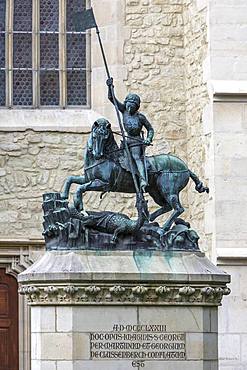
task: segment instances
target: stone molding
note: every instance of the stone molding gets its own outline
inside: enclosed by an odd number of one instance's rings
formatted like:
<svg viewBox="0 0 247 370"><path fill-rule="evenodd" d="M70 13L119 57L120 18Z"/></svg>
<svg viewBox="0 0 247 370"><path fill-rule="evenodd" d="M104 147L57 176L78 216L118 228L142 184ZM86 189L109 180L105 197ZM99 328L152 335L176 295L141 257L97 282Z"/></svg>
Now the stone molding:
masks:
<svg viewBox="0 0 247 370"><path fill-rule="evenodd" d="M18 274L24 271L33 264L34 261L30 258L29 252L29 248L28 247L26 248L14 248L11 250L7 248L1 248L0 251L0 265L4 266L6 269L6 273L11 275L17 278Z"/></svg>
<svg viewBox="0 0 247 370"><path fill-rule="evenodd" d="M194 285L178 284L174 285L168 284L129 284L123 283L117 284L80 284L75 284L53 285L37 284L25 284L21 285L19 292L27 297L27 302L31 305L116 305L169 305L189 305L212 306L219 306L224 295L230 295L230 289L224 285L206 285L192 284Z"/></svg>

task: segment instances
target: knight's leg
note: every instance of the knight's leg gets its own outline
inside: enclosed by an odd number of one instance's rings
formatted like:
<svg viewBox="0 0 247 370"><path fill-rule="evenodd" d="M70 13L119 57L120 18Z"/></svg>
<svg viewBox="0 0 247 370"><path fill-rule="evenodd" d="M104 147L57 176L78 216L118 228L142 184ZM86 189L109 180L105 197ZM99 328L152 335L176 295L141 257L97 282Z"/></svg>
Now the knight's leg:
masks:
<svg viewBox="0 0 247 370"><path fill-rule="evenodd" d="M66 180L64 186L63 192L61 194L62 199L68 199L69 195L69 192L71 185L74 183L83 185L82 184L86 183L85 176L69 176Z"/></svg>
<svg viewBox="0 0 247 370"><path fill-rule="evenodd" d="M109 183L103 181L98 179L93 180L95 181L91 181L84 184L78 187L74 195L74 205L77 209L82 210L82 193L83 193L89 190L90 191L108 191L109 189Z"/></svg>
<svg viewBox="0 0 247 370"><path fill-rule="evenodd" d="M143 192L145 192L146 189L145 189L148 185L148 183L145 172L143 161L140 159L136 159L135 162L138 169L140 182L140 186Z"/></svg>
<svg viewBox="0 0 247 370"><path fill-rule="evenodd" d="M184 209L181 204L179 200L179 198L177 194L173 194L168 196L168 201L172 208L173 208L173 212L169 217L163 226L164 231L165 231L169 230L172 224L177 217L181 215L184 211Z"/></svg>
<svg viewBox="0 0 247 370"><path fill-rule="evenodd" d="M141 159L142 153L141 147L139 146L138 146L131 147L131 153L135 163L138 170L140 182L140 187L142 188L143 192L145 192L145 188L148 184L148 180L146 177L145 169L143 160Z"/></svg>

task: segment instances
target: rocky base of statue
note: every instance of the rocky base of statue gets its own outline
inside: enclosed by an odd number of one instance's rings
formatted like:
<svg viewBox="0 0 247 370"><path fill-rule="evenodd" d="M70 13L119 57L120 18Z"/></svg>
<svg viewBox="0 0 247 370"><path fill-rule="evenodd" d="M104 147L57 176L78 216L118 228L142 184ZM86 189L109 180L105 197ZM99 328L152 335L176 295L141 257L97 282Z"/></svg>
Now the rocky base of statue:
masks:
<svg viewBox="0 0 247 370"><path fill-rule="evenodd" d="M170 230L166 232L161 228L157 222L149 223L145 222L139 230L136 227L138 220L133 220L124 214L107 211L99 212L79 212L73 205L69 205L68 201L62 199L60 193L44 193L43 200L44 221L43 224L44 230L43 234L45 238L46 244L48 250L89 249L95 250L99 249L104 250L128 250L143 249L158 250L199 251L198 243L199 237L197 233L191 229L189 223L177 218L174 226Z"/></svg>

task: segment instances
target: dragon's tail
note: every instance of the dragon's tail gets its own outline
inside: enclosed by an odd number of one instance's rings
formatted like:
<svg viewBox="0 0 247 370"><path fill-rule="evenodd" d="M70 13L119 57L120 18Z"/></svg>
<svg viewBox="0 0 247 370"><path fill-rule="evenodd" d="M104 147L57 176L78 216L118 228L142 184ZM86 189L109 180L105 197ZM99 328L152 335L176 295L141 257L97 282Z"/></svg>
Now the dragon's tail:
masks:
<svg viewBox="0 0 247 370"><path fill-rule="evenodd" d="M195 189L200 193L204 193L203 192L209 193L209 188L203 185L202 181L200 181L200 180L193 172L189 170L190 177L194 182L196 186L195 185Z"/></svg>

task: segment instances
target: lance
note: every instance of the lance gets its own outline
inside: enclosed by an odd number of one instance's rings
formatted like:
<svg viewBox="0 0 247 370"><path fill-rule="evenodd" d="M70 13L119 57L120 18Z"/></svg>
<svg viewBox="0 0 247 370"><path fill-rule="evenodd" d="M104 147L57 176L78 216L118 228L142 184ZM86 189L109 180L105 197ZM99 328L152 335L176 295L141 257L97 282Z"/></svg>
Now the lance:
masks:
<svg viewBox="0 0 247 370"><path fill-rule="evenodd" d="M99 28L98 28L92 8L91 8L84 11L75 13L73 16L73 21L75 28L77 32L84 32L89 29L95 28L97 34L100 47L104 63L106 71L107 77L109 79L111 78L106 58L100 34ZM130 151L126 140L124 128L121 119L116 99L114 92L114 88L113 85L110 85L110 88L117 117L123 140L124 148L126 152L131 171L132 176L137 197L137 201L141 197L143 200L143 195L141 190L139 188L135 173L135 169L134 168Z"/></svg>

